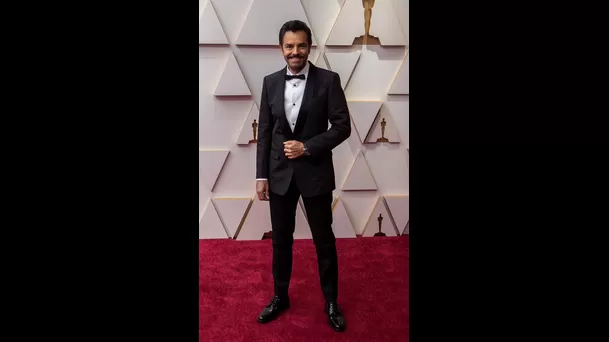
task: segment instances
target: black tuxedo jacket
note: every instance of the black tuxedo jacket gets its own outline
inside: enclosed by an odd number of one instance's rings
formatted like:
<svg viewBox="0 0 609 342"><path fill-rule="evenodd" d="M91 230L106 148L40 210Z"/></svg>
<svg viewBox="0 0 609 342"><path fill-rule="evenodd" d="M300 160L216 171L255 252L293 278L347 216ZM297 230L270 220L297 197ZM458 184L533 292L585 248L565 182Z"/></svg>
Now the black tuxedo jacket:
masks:
<svg viewBox="0 0 609 342"><path fill-rule="evenodd" d="M350 137L351 129L350 117L346 99L342 89L339 75L334 72L316 67L309 61L309 71L301 106L293 133L289 126L284 109L284 99L286 67L264 78L260 105L257 148L256 178L267 178L271 192L281 195L286 193L293 177L303 197L310 197L328 193L335 189L335 177L331 150ZM311 155L290 160L285 156L283 143L289 140L296 140L304 143ZM328 122L332 124L328 130Z"/></svg>

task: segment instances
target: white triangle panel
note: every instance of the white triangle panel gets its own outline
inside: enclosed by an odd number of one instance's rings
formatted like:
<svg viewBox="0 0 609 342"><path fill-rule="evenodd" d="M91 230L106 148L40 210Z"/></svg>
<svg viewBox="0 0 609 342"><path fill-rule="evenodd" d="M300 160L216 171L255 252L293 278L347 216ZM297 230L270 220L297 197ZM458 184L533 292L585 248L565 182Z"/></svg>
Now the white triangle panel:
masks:
<svg viewBox="0 0 609 342"><path fill-rule="evenodd" d="M330 69L323 54L320 54L315 63L313 64L316 66L323 69L330 70Z"/></svg>
<svg viewBox="0 0 609 342"><path fill-rule="evenodd" d="M409 220L409 195L388 195L383 197L384 198L397 229L400 233L404 233L406 229L407 224Z"/></svg>
<svg viewBox="0 0 609 342"><path fill-rule="evenodd" d="M302 5L307 15L311 22L311 27L318 41L318 44L323 45L329 34L342 6L343 0L332 1L324 0L301 0Z"/></svg>
<svg viewBox="0 0 609 342"><path fill-rule="evenodd" d="M220 219L212 202L213 201L209 201L207 205L206 209L199 223L199 239L227 239L228 236Z"/></svg>
<svg viewBox="0 0 609 342"><path fill-rule="evenodd" d="M294 239L312 239L312 234L307 221L303 208L299 201L297 204L296 213L295 226Z"/></svg>
<svg viewBox="0 0 609 342"><path fill-rule="evenodd" d="M375 120L371 130L365 140L365 143L375 143L384 142L397 143L401 142L397 129L396 125L388 110L381 110L380 113ZM378 141L383 137L389 141ZM383 124L385 128L383 133Z"/></svg>
<svg viewBox="0 0 609 342"><path fill-rule="evenodd" d="M311 26L306 16L303 6L299 0L254 0L251 6L236 42L237 45L254 45L279 46L279 40L278 34L281 27L285 22L292 20L299 20L305 22L310 29ZM312 37L312 46L316 46L317 44L314 34Z"/></svg>
<svg viewBox="0 0 609 342"><path fill-rule="evenodd" d="M325 45L330 46L351 46L355 38L359 37L365 34L365 29L364 8L361 0L346 0L330 33ZM393 5L392 0L376 0L372 9L372 13L370 23L370 35L378 38L382 46L402 46L406 45L406 40L401 27L400 23Z"/></svg>
<svg viewBox="0 0 609 342"><path fill-rule="evenodd" d="M354 190L377 190L377 186L371 172L368 164L364 157L363 153L360 151L357 155L355 160L349 173L343 185L342 189L343 191Z"/></svg>
<svg viewBox="0 0 609 342"><path fill-rule="evenodd" d="M351 117L355 126L361 141L364 142L367 135L370 130L371 126L375 119L382 105L382 101L348 101L348 105Z"/></svg>
<svg viewBox="0 0 609 342"><path fill-rule="evenodd" d="M340 77L343 90L345 89L350 78L354 70L361 55L361 51L354 51L356 52L342 53L325 53L328 65L332 71L334 71L338 73Z"/></svg>
<svg viewBox="0 0 609 342"><path fill-rule="evenodd" d="M213 198L212 200L220 218L224 225L229 237L234 237L243 218L247 209L253 199L245 197L246 198Z"/></svg>
<svg viewBox="0 0 609 342"><path fill-rule="evenodd" d="M303 211L303 213L308 223L308 219L304 204L302 197L300 197L298 203L301 207Z"/></svg>
<svg viewBox="0 0 609 342"><path fill-rule="evenodd" d="M398 235L395 227L388 212L387 207L382 197L379 197L374 208L362 233L362 237L373 237L379 233L379 221L380 223L380 231L386 235L384 236L396 236Z"/></svg>
<svg viewBox="0 0 609 342"><path fill-rule="evenodd" d="M246 82L239 66L233 53L231 52L228 59L221 77L214 92L214 96L250 96L251 94L250 90Z"/></svg>
<svg viewBox="0 0 609 342"><path fill-rule="evenodd" d="M207 189L208 191L212 191L218 177L229 153L229 150L199 150L199 166L200 182L202 182L203 187Z"/></svg>
<svg viewBox="0 0 609 342"><path fill-rule="evenodd" d="M208 0L199 0L199 44L229 44L228 40L222 27L212 3Z"/></svg>
<svg viewBox="0 0 609 342"><path fill-rule="evenodd" d="M310 53L308 57L308 62L310 62L317 66L317 64L319 61L322 54L322 50L316 47L312 47Z"/></svg>
<svg viewBox="0 0 609 342"><path fill-rule="evenodd" d="M264 233L272 230L270 214L269 201L261 201L255 196L250 208L246 215L240 230L236 236L236 240L262 240Z"/></svg>
<svg viewBox="0 0 609 342"><path fill-rule="evenodd" d="M246 119L236 142L239 145L247 145L250 143L257 143L254 140L254 131L255 129L256 140L258 137L258 125L257 127L259 114L259 109L256 103L254 102Z"/></svg>
<svg viewBox="0 0 609 342"><path fill-rule="evenodd" d="M355 230L346 210L343 201L339 198L335 200L335 204L333 208L333 228L334 234L336 238L356 238Z"/></svg>
<svg viewBox="0 0 609 342"><path fill-rule="evenodd" d="M402 64L397 74L396 75L388 93L390 95L409 95L409 54L407 54L405 59Z"/></svg>

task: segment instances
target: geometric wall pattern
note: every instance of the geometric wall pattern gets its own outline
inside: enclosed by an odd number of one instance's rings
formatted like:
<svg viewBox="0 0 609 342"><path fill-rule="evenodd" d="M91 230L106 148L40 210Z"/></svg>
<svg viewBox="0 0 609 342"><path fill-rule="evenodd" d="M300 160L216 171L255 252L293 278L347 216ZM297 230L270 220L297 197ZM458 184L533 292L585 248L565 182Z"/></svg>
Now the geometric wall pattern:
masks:
<svg viewBox="0 0 609 342"><path fill-rule="evenodd" d="M263 45L276 46L279 44L278 37L278 31L282 24L286 21L285 18L292 18L288 20L300 20L306 23L310 28L310 25L300 0L254 0L252 4L237 40L237 45ZM313 46L317 45L314 33L312 39Z"/></svg>
<svg viewBox="0 0 609 342"><path fill-rule="evenodd" d="M323 54L319 54L318 58L314 61L311 61L318 67L323 68L329 70L331 70L326 61L326 59ZM341 82L342 84L342 80L341 78Z"/></svg>
<svg viewBox="0 0 609 342"><path fill-rule="evenodd" d="M339 198L334 202L333 211L333 231L336 238L355 238L356 234L355 230L346 210L343 201Z"/></svg>
<svg viewBox="0 0 609 342"><path fill-rule="evenodd" d="M351 117L355 127L351 131L357 131L361 142L363 142L368 134L375 119L382 105L382 101L348 101L348 106L350 111Z"/></svg>
<svg viewBox="0 0 609 342"><path fill-rule="evenodd" d="M308 225L308 222L306 218L304 213L303 206L299 202L296 211L296 217L295 226L294 239L312 239L312 234Z"/></svg>
<svg viewBox="0 0 609 342"><path fill-rule="evenodd" d="M252 199L248 197L238 198L230 198L227 197L223 198L212 198L215 207L229 237L233 238L235 236L243 218L252 201Z"/></svg>
<svg viewBox="0 0 609 342"><path fill-rule="evenodd" d="M199 150L199 170L201 178L201 185L210 191L212 191L229 152L228 150Z"/></svg>
<svg viewBox="0 0 609 342"><path fill-rule="evenodd" d="M343 185L342 190L377 190L377 186L368 164L361 150L357 155L353 164L347 176Z"/></svg>
<svg viewBox="0 0 609 342"><path fill-rule="evenodd" d="M397 74L396 75L391 87L389 90L388 94L393 95L409 95L409 55L407 52L405 59L402 64Z"/></svg>
<svg viewBox="0 0 609 342"><path fill-rule="evenodd" d="M397 236L398 234L396 227L389 213L389 210L387 206L383 197L379 196L373 210L370 214L369 218L363 232L362 231L362 236L366 237L381 236Z"/></svg>
<svg viewBox="0 0 609 342"><path fill-rule="evenodd" d="M365 140L365 143L379 143L385 142L394 143L398 143L401 141L398 133L396 124L391 115L386 112L383 116L379 111L379 114L376 118L368 135Z"/></svg>
<svg viewBox="0 0 609 342"><path fill-rule="evenodd" d="M199 44L227 44L229 43L224 32L212 3L208 0L199 0Z"/></svg>
<svg viewBox="0 0 609 342"><path fill-rule="evenodd" d="M328 61L328 69L329 69L338 73L340 77L343 90L345 89L350 78L355 69L357 63L362 52L356 51L355 52L343 53L325 53L326 60Z"/></svg>
<svg viewBox="0 0 609 342"><path fill-rule="evenodd" d="M236 143L240 145L246 145L250 143L255 143L257 136L257 124L259 109L255 102L253 102L249 113L245 121L237 139Z"/></svg>
<svg viewBox="0 0 609 342"><path fill-rule="evenodd" d="M398 231L403 235L408 225L409 219L409 195L385 195L384 198L390 213L393 221Z"/></svg>
<svg viewBox="0 0 609 342"><path fill-rule="evenodd" d="M271 228L268 202L258 200L255 194L255 169L258 114L263 77L286 66L278 46L278 30L285 21L299 19L309 24L313 32L313 50L309 59L315 65L338 73L348 102L352 123L352 134L347 140L333 150L337 188L333 194L333 230L337 238L373 237L377 235L394 236L409 233L408 189L409 103L408 0L375 0L372 9L367 44L363 44L365 29L364 3L359 0L230 0L199 0L199 7L199 188L200 214L199 237L203 239L232 238L239 240L260 240ZM310 239L311 235L303 203L300 199L296 213L295 239Z"/></svg>
<svg viewBox="0 0 609 342"><path fill-rule="evenodd" d="M213 202L209 201L202 217L199 223L199 239L218 239L222 238L224 239L228 238L228 236L213 204Z"/></svg>
<svg viewBox="0 0 609 342"><path fill-rule="evenodd" d="M214 92L214 95L219 96L249 96L251 93L246 82L239 66L234 55L231 53L224 68L223 72Z"/></svg>
<svg viewBox="0 0 609 342"><path fill-rule="evenodd" d="M256 196L252 202L249 210L245 213L243 222L236 235L236 240L261 240L264 234L271 229L270 213L269 208L269 201L259 201Z"/></svg>
<svg viewBox="0 0 609 342"><path fill-rule="evenodd" d="M371 21L369 34L380 39L380 45L385 46L395 46L406 45L406 39L404 35L392 1L390 0L376 0L373 5ZM358 0L346 0L338 16L326 43L327 46L352 46L354 38L365 34L365 30L364 25L354 25L354 18L359 17L363 19L362 1Z"/></svg>

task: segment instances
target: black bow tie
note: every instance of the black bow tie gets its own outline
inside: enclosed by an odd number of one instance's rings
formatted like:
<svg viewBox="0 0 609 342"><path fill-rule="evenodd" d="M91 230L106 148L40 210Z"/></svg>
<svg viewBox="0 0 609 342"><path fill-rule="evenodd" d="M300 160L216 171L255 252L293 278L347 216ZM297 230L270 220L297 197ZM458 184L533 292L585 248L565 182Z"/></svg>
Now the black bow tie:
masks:
<svg viewBox="0 0 609 342"><path fill-rule="evenodd" d="M304 74L296 75L287 75L286 73L285 79L288 80L295 79L295 78L304 80L305 79L305 75Z"/></svg>

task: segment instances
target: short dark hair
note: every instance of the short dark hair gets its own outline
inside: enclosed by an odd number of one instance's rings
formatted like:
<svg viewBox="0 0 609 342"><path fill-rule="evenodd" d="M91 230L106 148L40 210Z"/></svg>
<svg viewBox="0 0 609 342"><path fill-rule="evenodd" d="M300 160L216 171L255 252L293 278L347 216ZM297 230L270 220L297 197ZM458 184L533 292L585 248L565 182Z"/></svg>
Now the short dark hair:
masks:
<svg viewBox="0 0 609 342"><path fill-rule="evenodd" d="M301 21L297 20L292 20L284 23L279 32L279 44L283 46L283 40L285 33L289 31L291 32L304 31L307 35L307 40L309 47L312 45L312 34L310 29L307 24Z"/></svg>

